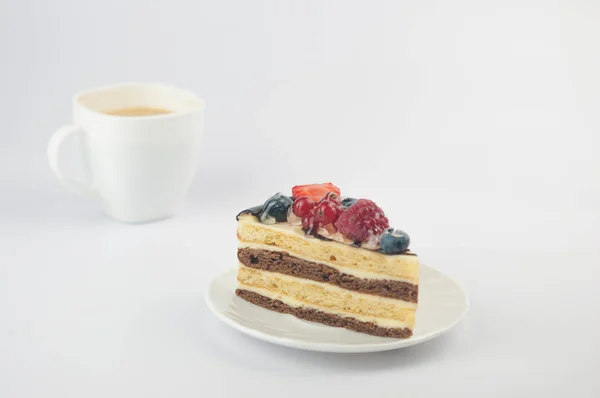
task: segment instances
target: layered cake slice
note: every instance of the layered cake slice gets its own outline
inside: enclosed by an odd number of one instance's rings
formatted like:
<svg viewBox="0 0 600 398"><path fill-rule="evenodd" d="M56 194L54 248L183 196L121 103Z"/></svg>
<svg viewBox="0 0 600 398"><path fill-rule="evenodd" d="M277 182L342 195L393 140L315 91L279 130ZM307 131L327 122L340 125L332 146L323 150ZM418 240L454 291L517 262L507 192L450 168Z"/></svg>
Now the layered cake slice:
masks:
<svg viewBox="0 0 600 398"><path fill-rule="evenodd" d="M408 250L409 238L406 233L389 227L389 222L382 210L369 199L341 198L339 189L330 183L298 186L293 188L291 197L278 193L261 205L243 211L237 216L238 256L239 263L237 296L261 307L307 320L377 336L400 338L410 338L415 324L415 316L418 300L419 262L417 256Z"/></svg>

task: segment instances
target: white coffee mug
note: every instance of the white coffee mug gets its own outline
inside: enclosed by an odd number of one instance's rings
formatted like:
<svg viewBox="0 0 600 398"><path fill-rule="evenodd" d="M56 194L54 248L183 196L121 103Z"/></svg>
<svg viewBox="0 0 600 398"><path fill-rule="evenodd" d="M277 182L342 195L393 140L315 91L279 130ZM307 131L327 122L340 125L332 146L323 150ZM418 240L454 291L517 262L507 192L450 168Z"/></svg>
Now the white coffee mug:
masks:
<svg viewBox="0 0 600 398"><path fill-rule="evenodd" d="M48 155L51 168L61 183L71 190L99 201L107 215L119 221L133 223L151 221L172 216L181 205L196 172L203 123L204 101L192 93L172 86L156 83L126 83L88 90L76 95L73 100L73 124L63 126L54 133L48 145ZM86 182L80 182L65 176L59 168L59 150L62 143L73 134L81 138ZM162 108L172 112L148 116L115 116L104 112L137 107Z"/></svg>

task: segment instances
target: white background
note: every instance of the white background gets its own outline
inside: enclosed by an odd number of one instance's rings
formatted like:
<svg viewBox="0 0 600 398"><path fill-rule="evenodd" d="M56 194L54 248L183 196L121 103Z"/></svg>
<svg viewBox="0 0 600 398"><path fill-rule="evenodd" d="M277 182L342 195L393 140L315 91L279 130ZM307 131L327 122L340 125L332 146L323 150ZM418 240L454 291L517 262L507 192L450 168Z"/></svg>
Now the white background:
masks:
<svg viewBox="0 0 600 398"><path fill-rule="evenodd" d="M67 1L1 0L0 13L0 397L180 397L253 395L286 397L341 394L348 396L600 396L600 311L598 243L600 239L600 3L596 1L223 1L143 0ZM448 335L424 345L389 353L362 355L313 354L272 346L231 331L210 315L202 299L209 278L235 265L235 213L278 191L289 192L293 184L332 180L346 195L372 198L387 212L394 225L411 233L412 247L424 261L459 279L471 295L472 308L466 319ZM96 206L63 190L50 174L44 151L52 131L70 120L71 95L85 88L128 80L169 82L198 93L207 103L202 162L184 213L164 222L136 226L120 225L104 218ZM74 146L65 148L65 167L77 175L78 159Z"/></svg>

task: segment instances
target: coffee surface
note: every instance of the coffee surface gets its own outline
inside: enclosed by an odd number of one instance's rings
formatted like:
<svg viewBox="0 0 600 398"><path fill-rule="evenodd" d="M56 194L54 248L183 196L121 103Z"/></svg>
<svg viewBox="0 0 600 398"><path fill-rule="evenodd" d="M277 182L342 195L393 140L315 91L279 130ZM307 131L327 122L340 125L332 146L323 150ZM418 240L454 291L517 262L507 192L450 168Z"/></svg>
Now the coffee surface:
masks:
<svg viewBox="0 0 600 398"><path fill-rule="evenodd" d="M168 109L163 108L149 107L137 106L139 107L134 107L120 108L104 112L105 114L119 116L146 116L161 115L173 113L173 111Z"/></svg>

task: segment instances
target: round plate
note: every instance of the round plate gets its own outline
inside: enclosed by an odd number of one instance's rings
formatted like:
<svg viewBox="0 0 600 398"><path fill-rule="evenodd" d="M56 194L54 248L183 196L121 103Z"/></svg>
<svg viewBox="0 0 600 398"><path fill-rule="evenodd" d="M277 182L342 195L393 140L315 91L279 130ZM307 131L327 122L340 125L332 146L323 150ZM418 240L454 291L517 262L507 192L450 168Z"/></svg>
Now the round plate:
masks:
<svg viewBox="0 0 600 398"><path fill-rule="evenodd" d="M277 313L249 303L235 295L237 269L230 270L216 277L211 283L206 293L206 302L213 313L222 321L240 331L253 337L272 343L299 349L315 351L349 353L385 351L406 347L424 342L440 335L456 325L467 311L469 306L467 294L453 279L430 267L420 264L419 305L416 316L416 327L411 338L405 339L396 339L372 336L340 328L327 326L302 320L290 315Z"/></svg>

